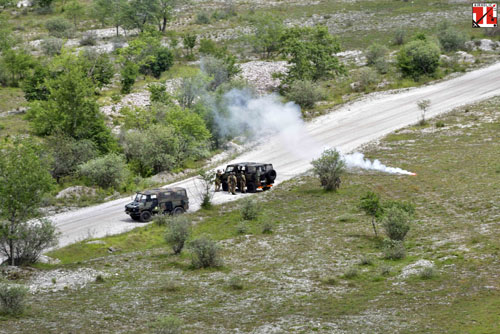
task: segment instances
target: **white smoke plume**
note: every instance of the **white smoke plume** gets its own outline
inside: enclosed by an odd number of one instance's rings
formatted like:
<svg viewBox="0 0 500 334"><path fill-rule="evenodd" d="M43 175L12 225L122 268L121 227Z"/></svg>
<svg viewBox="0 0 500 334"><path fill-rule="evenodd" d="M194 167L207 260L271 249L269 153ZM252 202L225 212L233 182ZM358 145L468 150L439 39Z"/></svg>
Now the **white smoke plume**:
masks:
<svg viewBox="0 0 500 334"><path fill-rule="evenodd" d="M402 169L400 168L390 167L383 164L377 159L373 161L366 159L362 153L356 152L355 153L343 155L343 159L345 162L347 167L356 168L354 167L370 170L375 170L384 172L392 174L411 175L415 175L417 174Z"/></svg>
<svg viewBox="0 0 500 334"><path fill-rule="evenodd" d="M319 157L325 148L325 146L308 133L301 115L300 107L293 102L283 103L278 95L274 94L254 98L250 92L237 89L233 89L224 95L225 111L216 117L216 121L222 134L252 134L267 135L278 134L278 140L285 143L285 147L300 159L311 160ZM389 167L383 164L378 160L373 161L366 159L362 153L357 152L350 154L341 154L348 168L358 168L381 171L392 174L415 175L414 173L399 168Z"/></svg>

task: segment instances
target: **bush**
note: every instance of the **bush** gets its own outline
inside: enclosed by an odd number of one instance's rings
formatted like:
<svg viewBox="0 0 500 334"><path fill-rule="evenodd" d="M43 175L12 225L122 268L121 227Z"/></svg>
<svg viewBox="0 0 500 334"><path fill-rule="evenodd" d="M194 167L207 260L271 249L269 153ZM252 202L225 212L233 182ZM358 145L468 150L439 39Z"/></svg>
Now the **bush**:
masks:
<svg viewBox="0 0 500 334"><path fill-rule="evenodd" d="M52 56L60 54L64 43L63 42L60 38L50 37L49 37L41 41L40 45L42 50L45 55Z"/></svg>
<svg viewBox="0 0 500 334"><path fill-rule="evenodd" d="M151 94L150 98L151 102L156 102L165 104L169 104L171 102L171 98L169 94L168 94L164 85L160 84L150 84L149 86L148 84L148 89Z"/></svg>
<svg viewBox="0 0 500 334"><path fill-rule="evenodd" d="M118 154L112 153L89 161L79 166L80 174L86 178L91 184L99 186L103 188L108 188L112 187L117 188L123 183L128 176L128 170L124 158Z"/></svg>
<svg viewBox="0 0 500 334"><path fill-rule="evenodd" d="M390 266L385 265L380 268L380 274L383 276L388 276L390 275L392 271L392 267Z"/></svg>
<svg viewBox="0 0 500 334"><path fill-rule="evenodd" d="M353 90L358 91L364 91L372 87L377 84L380 80L376 70L369 67L362 67L354 73L353 77L357 84L353 88Z"/></svg>
<svg viewBox="0 0 500 334"><path fill-rule="evenodd" d="M365 265L369 266L373 265L373 261L370 257L364 256L363 256L360 260L359 264L361 265Z"/></svg>
<svg viewBox="0 0 500 334"><path fill-rule="evenodd" d="M159 319L155 322L153 326L154 330L154 333L159 334L180 334L181 332L182 322L178 319L175 317L171 316L167 316Z"/></svg>
<svg viewBox="0 0 500 334"><path fill-rule="evenodd" d="M466 36L461 32L457 30L445 23L440 26L438 33L438 38L441 45L444 51L448 52L457 50L464 49L466 40Z"/></svg>
<svg viewBox="0 0 500 334"><path fill-rule="evenodd" d="M244 221L238 223L236 230L238 234L246 234L248 230L248 226L247 225Z"/></svg>
<svg viewBox="0 0 500 334"><path fill-rule="evenodd" d="M358 271L356 267L349 267L344 273L343 277L349 279L350 279L354 278L358 276Z"/></svg>
<svg viewBox="0 0 500 334"><path fill-rule="evenodd" d="M405 42L406 34L406 30L403 28L398 28L400 29L396 30L394 37L394 44L399 45L403 45Z"/></svg>
<svg viewBox="0 0 500 334"><path fill-rule="evenodd" d="M384 259L397 260L405 258L406 254L406 250L404 246L403 242L395 240L387 239L385 239L383 245L384 255Z"/></svg>
<svg viewBox="0 0 500 334"><path fill-rule="evenodd" d="M434 278L436 276L436 272L434 268L435 267L427 267L423 268L419 275L420 278L425 280Z"/></svg>
<svg viewBox="0 0 500 334"><path fill-rule="evenodd" d="M340 186L340 175L344 172L345 168L345 163L342 159L340 153L335 149L327 149L322 153L321 157L311 162L313 166L313 172L320 178L320 182L323 188L328 191L334 190L335 192Z"/></svg>
<svg viewBox="0 0 500 334"><path fill-rule="evenodd" d="M444 122L440 120L441 121L437 121L435 124L435 125L437 128L441 128L445 127L445 123Z"/></svg>
<svg viewBox="0 0 500 334"><path fill-rule="evenodd" d="M240 210L241 215L243 220L254 220L258 218L259 212L259 207L257 203L254 200L250 199L245 199L242 207Z"/></svg>
<svg viewBox="0 0 500 334"><path fill-rule="evenodd" d="M174 252L174 254L180 254L186 242L190 235L190 224L186 217L182 216L174 216L169 219L168 226L167 230L165 234L165 241L171 245Z"/></svg>
<svg viewBox="0 0 500 334"><path fill-rule="evenodd" d="M139 68L135 63L131 62L126 62L125 66L122 68L121 73L121 93L124 94L129 94L131 91L137 77L139 73Z"/></svg>
<svg viewBox="0 0 500 334"><path fill-rule="evenodd" d="M327 285L334 285L338 284L338 279L336 277L332 276L328 276L321 279L322 283L323 283Z"/></svg>
<svg viewBox="0 0 500 334"><path fill-rule="evenodd" d="M292 83L286 93L286 97L291 101L295 102L303 108L310 108L314 107L315 102L319 101L325 98L325 93L321 87L313 82L308 80L297 80Z"/></svg>
<svg viewBox="0 0 500 334"><path fill-rule="evenodd" d="M411 217L408 213L401 209L397 207L393 206L388 209L383 220L383 226L388 237L392 240L403 241L410 228Z"/></svg>
<svg viewBox="0 0 500 334"><path fill-rule="evenodd" d="M365 53L367 61L367 65L373 66L381 73L387 73L387 63L385 58L388 51L387 47L374 43L368 49Z"/></svg>
<svg viewBox="0 0 500 334"><path fill-rule="evenodd" d="M222 265L222 262L219 255L219 248L214 241L201 237L201 238L194 240L190 243L190 248L192 252L192 266L195 268L201 268L218 267Z"/></svg>
<svg viewBox="0 0 500 334"><path fill-rule="evenodd" d="M432 42L425 40L418 39L405 44L400 50L397 57L397 64L404 76L405 75L417 79L423 75L434 75L439 65L440 52L439 47Z"/></svg>
<svg viewBox="0 0 500 334"><path fill-rule="evenodd" d="M195 22L198 24L202 25L205 24L209 24L210 22L210 18L208 13L204 11L203 12L197 13Z"/></svg>
<svg viewBox="0 0 500 334"><path fill-rule="evenodd" d="M74 35L73 26L70 22L63 18L54 18L49 20L45 23L46 30L47 29L48 30L50 35L59 38L70 38Z"/></svg>
<svg viewBox="0 0 500 334"><path fill-rule="evenodd" d="M269 234L273 233L273 229L274 227L272 223L268 221L267 221L263 223L262 228L262 233L265 234Z"/></svg>
<svg viewBox="0 0 500 334"><path fill-rule="evenodd" d="M37 221L24 222L16 224L12 226L7 222L0 222L0 256L7 258L8 263L12 263L12 257L14 257L14 265L23 265L35 263L37 261L44 250L57 245L59 235L54 224L49 220L45 219L41 219ZM12 254L8 246L11 240L15 240L15 249Z"/></svg>
<svg viewBox="0 0 500 334"><path fill-rule="evenodd" d="M25 299L28 292L28 289L24 287L15 285L9 285L5 283L0 283L0 304L2 313L7 314L13 315L17 315L23 313L25 306Z"/></svg>
<svg viewBox="0 0 500 334"><path fill-rule="evenodd" d="M241 278L237 276L235 276L231 278L228 283L229 287L234 290L241 290L245 287Z"/></svg>
<svg viewBox="0 0 500 334"><path fill-rule="evenodd" d="M83 35L79 42L80 46L95 46L97 43L97 36L95 32L88 32Z"/></svg>

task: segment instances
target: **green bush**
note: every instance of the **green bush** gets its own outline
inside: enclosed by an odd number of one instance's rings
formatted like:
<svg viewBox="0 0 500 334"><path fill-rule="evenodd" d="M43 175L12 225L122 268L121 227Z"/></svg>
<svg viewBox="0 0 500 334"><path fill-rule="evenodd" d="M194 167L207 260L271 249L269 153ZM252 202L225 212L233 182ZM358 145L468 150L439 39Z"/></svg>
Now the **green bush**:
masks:
<svg viewBox="0 0 500 334"><path fill-rule="evenodd" d="M439 28L437 33L439 41L444 51L448 52L457 50L464 49L466 40L466 36L461 32L450 26L448 23L444 22Z"/></svg>
<svg viewBox="0 0 500 334"><path fill-rule="evenodd" d="M170 316L166 316L168 317L163 317L158 319L153 325L154 331L152 331L156 334L180 334L182 331L182 322L178 319L176 317Z"/></svg>
<svg viewBox="0 0 500 334"><path fill-rule="evenodd" d="M258 205L254 200L250 199L246 199L243 201L243 205L240 211L242 219L247 220L255 220L258 218L260 209Z"/></svg>
<svg viewBox="0 0 500 334"><path fill-rule="evenodd" d="M229 287L234 290L243 290L244 288L244 284L241 278L237 276L235 276L231 278L228 283Z"/></svg>
<svg viewBox="0 0 500 334"><path fill-rule="evenodd" d="M383 226L388 237L392 240L403 241L406 235L410 229L411 217L407 212L395 206L392 206L387 210L383 220Z"/></svg>
<svg viewBox="0 0 500 334"><path fill-rule="evenodd" d="M151 94L150 98L151 102L156 102L165 104L169 104L171 102L171 98L169 94L168 94L164 85L160 84L150 84L149 86L148 84L148 89Z"/></svg>
<svg viewBox="0 0 500 334"><path fill-rule="evenodd" d="M370 67L362 67L354 73L353 77L357 84L353 88L353 90L358 91L365 91L375 86L380 80L380 78L376 70Z"/></svg>
<svg viewBox="0 0 500 334"><path fill-rule="evenodd" d="M311 81L307 80L299 80L292 82L286 93L286 97L291 101L295 102L303 108L312 108L316 102L324 99L326 94L320 86Z"/></svg>
<svg viewBox="0 0 500 334"><path fill-rule="evenodd" d="M195 22L198 24L202 25L205 24L209 24L210 22L210 18L209 14L205 11L197 13Z"/></svg>
<svg viewBox="0 0 500 334"><path fill-rule="evenodd" d="M172 216L169 220L167 229L165 235L165 241L171 245L174 252L174 254L180 254L186 242L190 235L190 223L185 216Z"/></svg>
<svg viewBox="0 0 500 334"><path fill-rule="evenodd" d="M445 127L445 123L442 121L437 121L435 124L435 125L437 128L441 128Z"/></svg>
<svg viewBox="0 0 500 334"><path fill-rule="evenodd" d="M218 267L222 265L222 261L219 254L219 248L214 241L203 237L191 241L189 245L192 252L192 266L195 268L201 268Z"/></svg>
<svg viewBox="0 0 500 334"><path fill-rule="evenodd" d="M435 267L426 267L421 270L420 275L419 273L420 278L425 280L434 278L436 276L436 272L434 268Z"/></svg>
<svg viewBox="0 0 500 334"><path fill-rule="evenodd" d="M114 153L112 153L89 161L79 166L80 174L88 180L91 184L99 186L103 188L108 188L112 187L117 188L125 181L128 176L128 171L127 166L123 157Z"/></svg>
<svg viewBox="0 0 500 334"><path fill-rule="evenodd" d="M273 233L273 229L274 227L272 223L268 221L267 221L263 223L262 228L262 233L265 234L269 234Z"/></svg>
<svg viewBox="0 0 500 334"><path fill-rule="evenodd" d="M359 275L358 270L356 267L351 267L347 268L343 275L343 277L347 279L351 279L357 277Z"/></svg>
<svg viewBox="0 0 500 334"><path fill-rule="evenodd" d="M373 265L373 259L369 257L365 256L363 256L360 260L359 264L362 265L370 266Z"/></svg>
<svg viewBox="0 0 500 334"><path fill-rule="evenodd" d="M402 45L405 43L406 35L406 29L402 28L398 28L400 29L397 29L394 35L394 44L398 45Z"/></svg>
<svg viewBox="0 0 500 334"><path fill-rule="evenodd" d="M345 171L345 163L342 158L339 152L335 149L328 149L323 152L320 158L312 161L311 163L313 166L313 172L319 177L321 185L325 190L329 191L333 190L335 191L339 188L340 184L340 178L341 174Z"/></svg>
<svg viewBox="0 0 500 334"><path fill-rule="evenodd" d="M85 33L79 42L80 46L95 46L97 43L97 36L95 32L87 32L89 33Z"/></svg>
<svg viewBox="0 0 500 334"><path fill-rule="evenodd" d="M385 239L383 245L384 257L385 259L396 260L402 259L406 257L406 250L402 241L387 239Z"/></svg>
<svg viewBox="0 0 500 334"><path fill-rule="evenodd" d="M73 26L70 22L63 18L53 18L48 20L45 24L46 29L48 30L50 35L59 38L70 38L74 35Z"/></svg>
<svg viewBox="0 0 500 334"><path fill-rule="evenodd" d="M392 267L390 266L385 265L380 268L380 274L383 276L388 276L390 275L392 271Z"/></svg>
<svg viewBox="0 0 500 334"><path fill-rule="evenodd" d="M139 69L138 65L132 62L126 62L124 66L121 71L121 93L124 94L129 94L131 91L137 77L139 73Z"/></svg>
<svg viewBox="0 0 500 334"><path fill-rule="evenodd" d="M423 75L434 75L439 65L440 51L439 47L433 42L426 40L417 39L410 42L401 47L397 57L397 64L404 76L405 75L417 79Z"/></svg>
<svg viewBox="0 0 500 334"><path fill-rule="evenodd" d="M375 67L380 73L387 73L388 66L385 58L388 52L388 48L380 44L374 43L368 49L365 53L365 56L367 60L367 65Z"/></svg>
<svg viewBox="0 0 500 334"><path fill-rule="evenodd" d="M22 286L15 285L11 285L4 283L0 283L0 304L2 313L12 315L18 315L24 312L25 304L25 299L28 292L28 289Z"/></svg>
<svg viewBox="0 0 500 334"><path fill-rule="evenodd" d="M40 45L42 50L45 55L52 56L60 54L64 43L63 43L62 39L53 37L49 37L41 41Z"/></svg>

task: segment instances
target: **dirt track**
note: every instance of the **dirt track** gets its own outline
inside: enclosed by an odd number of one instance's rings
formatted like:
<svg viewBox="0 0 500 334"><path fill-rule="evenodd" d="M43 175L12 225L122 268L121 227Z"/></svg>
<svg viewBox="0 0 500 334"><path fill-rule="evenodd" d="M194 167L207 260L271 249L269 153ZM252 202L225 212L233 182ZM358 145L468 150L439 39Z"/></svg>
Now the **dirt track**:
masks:
<svg viewBox="0 0 500 334"><path fill-rule="evenodd" d="M345 106L334 112L318 118L302 127L291 129L283 134L278 135L251 151L237 158L238 161L271 162L278 173L277 183L291 178L310 169L310 160L321 152L324 147L336 147L346 153L362 145L383 136L395 130L416 122L421 116L415 102L421 99L431 99L431 105L426 114L428 118L447 112L459 106L483 100L500 94L500 62L489 67L468 73L460 77L428 86L397 93L372 94L361 101ZM56 215L51 217L62 233L60 247L90 236L96 237L123 232L142 225L131 220L124 212L124 205L132 199L128 197L95 206ZM173 184L187 188L190 198L191 210L197 210L199 206L198 193L199 185L193 177ZM233 196L226 193L217 193L214 198L215 204L238 199L241 195Z"/></svg>

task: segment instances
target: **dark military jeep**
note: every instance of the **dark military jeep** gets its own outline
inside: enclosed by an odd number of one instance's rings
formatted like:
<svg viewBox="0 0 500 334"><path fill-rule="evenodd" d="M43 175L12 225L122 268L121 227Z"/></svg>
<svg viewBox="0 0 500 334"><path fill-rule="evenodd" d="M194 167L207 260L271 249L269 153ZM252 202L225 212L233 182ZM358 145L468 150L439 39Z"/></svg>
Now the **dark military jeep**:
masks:
<svg viewBox="0 0 500 334"><path fill-rule="evenodd" d="M224 191L228 191L228 184L227 182L229 174L233 172L237 175L243 171L246 181L247 192L253 193L260 189L264 191L270 189L276 178L277 174L272 164L268 164L251 162L244 162L228 165L227 165L226 169L221 178L222 188ZM238 183L237 188L241 191Z"/></svg>
<svg viewBox="0 0 500 334"><path fill-rule="evenodd" d="M129 215L134 220L144 222L149 221L153 215L160 213L161 214L179 214L185 212L189 207L189 200L185 189L180 187L173 187L175 188L155 189L137 193L134 201L125 206L125 213Z"/></svg>

